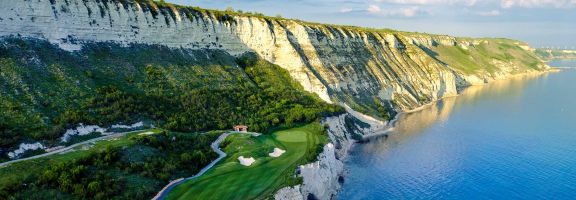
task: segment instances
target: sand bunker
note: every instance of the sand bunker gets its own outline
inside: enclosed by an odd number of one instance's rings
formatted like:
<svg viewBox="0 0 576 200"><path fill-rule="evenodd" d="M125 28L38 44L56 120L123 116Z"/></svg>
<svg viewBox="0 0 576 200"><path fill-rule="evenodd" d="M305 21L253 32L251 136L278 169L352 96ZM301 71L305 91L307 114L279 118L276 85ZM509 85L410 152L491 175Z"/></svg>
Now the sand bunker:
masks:
<svg viewBox="0 0 576 200"><path fill-rule="evenodd" d="M274 148L274 151L271 153L269 153L270 158L271 157L278 157L282 155L282 154L286 152L287 151L278 148Z"/></svg>
<svg viewBox="0 0 576 200"><path fill-rule="evenodd" d="M240 163L241 164L245 166L249 166L253 164L251 163L254 163L255 161L255 159L251 157L247 158L246 158L242 156L238 157L238 159Z"/></svg>
<svg viewBox="0 0 576 200"><path fill-rule="evenodd" d="M150 131L148 132L139 133L138 135L151 135L156 133Z"/></svg>

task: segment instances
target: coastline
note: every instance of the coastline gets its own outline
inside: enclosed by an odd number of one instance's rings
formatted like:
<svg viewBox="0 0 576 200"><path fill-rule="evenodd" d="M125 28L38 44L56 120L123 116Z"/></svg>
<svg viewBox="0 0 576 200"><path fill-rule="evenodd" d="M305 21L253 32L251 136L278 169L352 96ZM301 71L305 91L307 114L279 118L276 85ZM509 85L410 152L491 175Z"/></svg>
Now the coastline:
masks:
<svg viewBox="0 0 576 200"><path fill-rule="evenodd" d="M283 188L276 192L275 199L283 200L292 199L305 199L311 196L318 199L334 199L340 191L344 180L343 175L345 171L344 165L351 149L359 142L368 140L374 137L380 137L385 136L393 130L403 115L421 111L447 98L456 98L461 95L461 91L467 87L476 86L482 86L497 81L505 81L520 77L531 76L540 76L549 73L563 71L560 69L549 67L542 71L531 71L515 74L509 74L490 79L484 79L483 84L470 84L460 86L457 94L443 97L420 106L411 110L399 112L392 120L384 123L383 127L377 129L369 130L360 128L360 132L368 134L362 134L360 140L353 139L353 135L358 133L353 130L347 130L344 118L349 117L355 117L353 113L349 112L336 117L327 118L323 120L323 124L328 125L328 132L331 142L324 147L324 151L318 156L318 161L301 166L299 170L310 169L310 166L316 166L313 171L316 173L328 174L332 177L314 177L301 173L304 183L296 186ZM338 148L329 148L332 144ZM359 127L358 123L351 126ZM325 154L334 154L332 156Z"/></svg>
<svg viewBox="0 0 576 200"><path fill-rule="evenodd" d="M560 72L564 69L576 69L576 68L566 68L550 67L546 71L542 71L528 72L510 75L503 79L495 79L488 81L483 84L473 85L469 85L465 86L458 90L458 94L454 95L446 96L430 102L422 105L416 108L406 111L402 111L397 114L393 119L388 122L383 131L373 134L363 135L363 139L368 139L374 137L378 137L383 136L394 130L396 123L399 121L400 117L404 115L421 111L443 100L449 98L458 98L461 94L460 92L464 89L475 86L483 86L487 84L490 84L497 81L507 81L516 78L528 76L533 75L538 76L549 73Z"/></svg>

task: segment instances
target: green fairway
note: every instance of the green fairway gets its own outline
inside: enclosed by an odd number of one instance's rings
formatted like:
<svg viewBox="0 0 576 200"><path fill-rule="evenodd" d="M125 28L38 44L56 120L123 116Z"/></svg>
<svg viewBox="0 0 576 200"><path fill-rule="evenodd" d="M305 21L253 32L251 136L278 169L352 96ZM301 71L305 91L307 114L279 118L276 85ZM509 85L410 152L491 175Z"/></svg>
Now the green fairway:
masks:
<svg viewBox="0 0 576 200"><path fill-rule="evenodd" d="M268 197L281 187L298 183L300 179L293 177L297 166L311 161L327 141L327 137L319 123L313 123L302 127L294 128L256 137L246 134L238 134L230 135L224 143L224 151L228 154L226 158L209 171L205 175L177 186L167 197L167 199L256 199ZM238 160L238 156L253 157L257 160L249 167L241 165ZM268 155L276 147L286 150L284 154L277 158L273 158Z"/></svg>

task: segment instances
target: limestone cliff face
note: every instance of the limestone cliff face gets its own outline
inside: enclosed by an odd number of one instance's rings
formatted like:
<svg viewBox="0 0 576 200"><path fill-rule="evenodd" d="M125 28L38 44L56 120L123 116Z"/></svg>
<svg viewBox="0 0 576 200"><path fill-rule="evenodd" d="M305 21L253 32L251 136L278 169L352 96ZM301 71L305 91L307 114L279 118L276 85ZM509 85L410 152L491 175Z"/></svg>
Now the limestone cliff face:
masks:
<svg viewBox="0 0 576 200"><path fill-rule="evenodd" d="M0 2L0 36L13 36L42 38L57 44L62 48L71 51L81 49L83 44L93 42L112 42L127 45L134 43L159 44L174 48L203 49L222 49L234 56L249 52L255 52L267 60L288 70L293 78L301 83L305 90L313 92L327 102L346 104L358 111L377 116L378 105L402 111L407 111L443 97L456 95L459 88L473 84L481 84L490 80L502 78L512 74L541 70L546 67L538 60L529 63L518 61L515 54L495 60L481 50L506 53L507 48L512 48L524 58L535 59L531 51L521 49L525 44L509 41L485 39L468 39L422 34L372 30L357 28L314 24L291 20L276 19L235 14L230 15L217 12L170 5L157 5L148 1L116 0L16 0ZM484 60L479 68L468 70L467 62L478 63L479 59Z"/></svg>

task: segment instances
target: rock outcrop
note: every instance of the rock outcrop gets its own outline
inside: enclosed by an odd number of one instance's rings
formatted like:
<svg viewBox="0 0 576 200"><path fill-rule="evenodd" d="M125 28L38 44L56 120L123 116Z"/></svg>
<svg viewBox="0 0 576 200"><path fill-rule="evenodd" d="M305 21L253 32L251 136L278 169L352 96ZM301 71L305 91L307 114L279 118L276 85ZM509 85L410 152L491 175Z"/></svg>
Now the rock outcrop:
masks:
<svg viewBox="0 0 576 200"><path fill-rule="evenodd" d="M331 143L324 146L323 152L318 157L318 161L301 166L300 167L300 172L303 178L303 186L301 190L307 196L311 195L318 199L331 199L337 192L340 186L338 179L344 168L343 163L334 156L336 155L335 146Z"/></svg>
<svg viewBox="0 0 576 200"><path fill-rule="evenodd" d="M317 161L299 167L300 175L303 179L303 184L292 187L283 188L276 193L275 199L282 200L309 199L309 197L314 199L333 199L337 194L341 187L342 181L342 175L344 172L344 162L349 150L356 141L367 135L382 134L389 126L383 126L373 125L374 121L360 117L360 118L350 113L340 115L326 118L321 123L327 126L327 132L330 138L331 143L325 145L322 153L317 157Z"/></svg>

